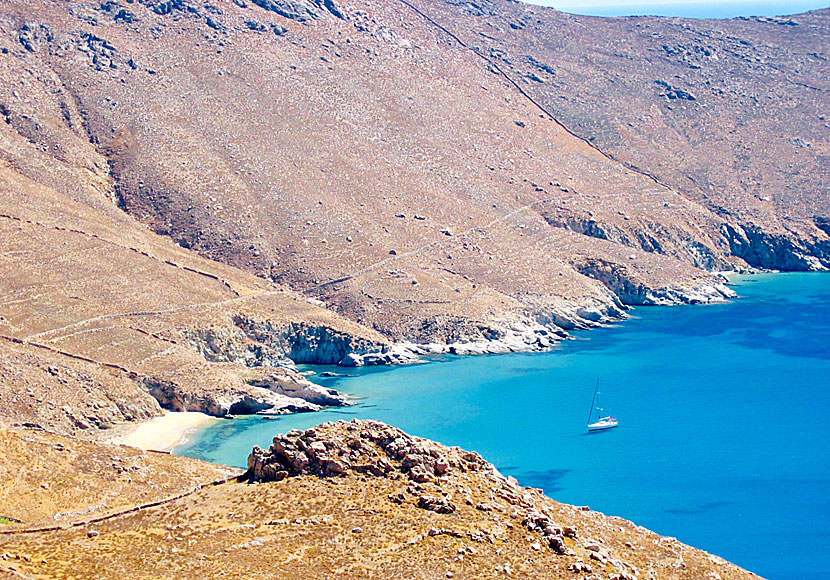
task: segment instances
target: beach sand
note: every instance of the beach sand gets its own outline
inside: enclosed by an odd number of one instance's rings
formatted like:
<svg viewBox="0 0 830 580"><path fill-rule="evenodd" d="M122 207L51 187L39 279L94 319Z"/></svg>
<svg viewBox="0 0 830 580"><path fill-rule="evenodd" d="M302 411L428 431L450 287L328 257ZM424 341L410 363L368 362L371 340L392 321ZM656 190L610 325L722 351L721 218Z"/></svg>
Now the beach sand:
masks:
<svg viewBox="0 0 830 580"><path fill-rule="evenodd" d="M188 441L188 435L198 429L204 428L219 419L200 412L167 412L166 414L134 426L120 433L116 433L109 441L115 444L127 445L146 450L168 451Z"/></svg>

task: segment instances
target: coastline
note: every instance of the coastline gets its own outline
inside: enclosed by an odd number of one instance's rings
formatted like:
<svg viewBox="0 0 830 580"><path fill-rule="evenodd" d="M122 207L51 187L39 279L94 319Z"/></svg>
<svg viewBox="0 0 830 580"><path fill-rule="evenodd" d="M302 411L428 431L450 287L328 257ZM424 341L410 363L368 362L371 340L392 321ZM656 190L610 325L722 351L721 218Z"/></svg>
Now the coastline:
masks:
<svg viewBox="0 0 830 580"><path fill-rule="evenodd" d="M791 454L797 444L803 448L816 437L816 426L803 427L803 406L827 403L817 392L828 361L827 344L816 324L828 322L826 294L830 277L816 273L766 273L738 274L732 279L741 298L710 308L637 308L635 316L621 324L587 331L562 344L553 355L511 355L479 357L451 356L435 364L398 366L393 374L370 369L350 371L362 377L333 377L322 384L343 390L361 401L344 416L339 409L281 417L278 423L234 421L215 435L209 432L197 458L245 468L246 452L256 445L267 446L276 433L313 428L315 423L346 418L377 420L432 440L479 452L524 485L541 488L560 501L618 515L662 534L673 536L770 577L793 578L781 564L788 553L821 554L820 530L824 524L816 519L824 473L811 458L821 453ZM602 435L582 435L585 411L599 375L607 409L622 419L621 428ZM779 510L759 507L772 505L771 496L786 505L788 532L773 552L744 539L773 522ZM788 474L800 474L799 494L788 493ZM655 437L654 417L666 417L667 425L660 437ZM804 554L804 566L819 571L820 563ZM237 428L249 438L243 442L230 433ZM531 448L524 433L532 433L539 443ZM711 473L725 474L714 483ZM480 382L469 388L464 381Z"/></svg>
<svg viewBox="0 0 830 580"><path fill-rule="evenodd" d="M448 354L463 356L493 354L549 352L561 341L574 338L567 331L557 326L554 330L537 323L524 325L513 323L503 337L494 339L443 344L402 342L394 343L388 352L372 352L361 355L352 354L348 364L338 363L339 367L380 366L404 366L414 363L427 362L420 358L425 355ZM195 411L173 412L165 410L164 415L137 424L129 423L120 425L101 438L105 441L114 444L126 445L145 450L169 452L192 441L203 430L219 421L218 417ZM707 286L705 296L698 296L699 300L691 300L687 295L681 300L640 304L633 307L704 303L722 303L738 298L738 294L725 286ZM622 312L618 318L598 313L596 317L586 317L579 314L573 317L577 321L570 330L588 330L623 321L630 316ZM726 282L730 285L740 285L743 274L733 272Z"/></svg>
<svg viewBox="0 0 830 580"><path fill-rule="evenodd" d="M215 417L199 412L188 411L184 412L167 412L163 415L137 424L132 425L106 439L110 443L130 446L145 450L169 452L190 440L190 435L220 420Z"/></svg>

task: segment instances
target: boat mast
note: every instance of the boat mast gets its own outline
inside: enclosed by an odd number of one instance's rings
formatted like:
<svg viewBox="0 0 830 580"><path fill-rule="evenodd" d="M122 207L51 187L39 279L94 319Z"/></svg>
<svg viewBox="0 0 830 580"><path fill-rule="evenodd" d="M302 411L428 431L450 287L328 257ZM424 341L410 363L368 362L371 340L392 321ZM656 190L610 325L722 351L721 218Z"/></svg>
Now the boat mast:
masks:
<svg viewBox="0 0 830 580"><path fill-rule="evenodd" d="M589 411L589 415L587 420L589 424L593 413L594 407L594 405L598 391L599 381L599 379L597 379L596 387L595 388L595 392L593 396L591 406Z"/></svg>

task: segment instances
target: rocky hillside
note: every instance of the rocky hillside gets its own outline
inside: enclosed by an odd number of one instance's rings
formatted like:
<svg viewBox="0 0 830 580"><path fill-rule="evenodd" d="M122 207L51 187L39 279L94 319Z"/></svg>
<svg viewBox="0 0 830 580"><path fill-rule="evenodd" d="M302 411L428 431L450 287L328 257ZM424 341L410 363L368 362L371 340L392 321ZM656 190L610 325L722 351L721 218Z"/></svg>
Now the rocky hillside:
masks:
<svg viewBox="0 0 830 580"><path fill-rule="evenodd" d="M3 77L1 98L9 172L51 187L73 188L77 203L94 203L77 192L79 179L101 181L95 206L111 215L120 208L184 248L284 285L393 340L441 344L499 339L523 347L541 346L565 330L621 316L626 305L718 301L730 294L710 271L767 264L735 249L735 232L746 232L743 214L727 215L692 190L616 153L527 89L538 84L560 47L546 48L515 15L530 8L508 3L418 6L395 0L334 2L230 1L27 3L4 0L0 13ZM825 232L813 227L793 232L792 267L819 267ZM567 37L585 24L540 8L550 26L546 34ZM522 59L539 63L535 77L519 76L506 63L520 60L495 44L515 42ZM822 150L820 137L804 133L799 154L814 156ZM819 44L807 27L775 27L799 37L802 45ZM813 197L802 196L804 212L821 212ZM803 254L808 232L816 259ZM504 28L504 35L483 33L482 27ZM772 26L758 21L734 26ZM654 139L665 132L655 124Z"/></svg>
<svg viewBox="0 0 830 580"><path fill-rule="evenodd" d="M324 309L312 299L238 269L205 259L150 231L121 210L113 200L116 187L109 160L86 129L85 113L55 74L37 62L22 63L5 44L0 49L0 106L6 122L0 123L0 422L37 424L63 432L94 430L124 421L140 420L160 413L160 405L175 410L200 410L219 415L230 412L312 410L333 402L329 393L319 391L292 370L295 361L336 363L347 356L389 350L388 339Z"/></svg>
<svg viewBox="0 0 830 580"><path fill-rule="evenodd" d="M105 161L90 143L66 126L53 146L71 151L72 162L58 163L10 129L8 124L0 124L4 161L0 166L0 239L3 247L0 262L0 421L32 423L66 432L102 428L118 422L143 419L160 413L160 405L173 410L199 410L218 415L232 412L313 410L332 402L330 393L320 391L293 370L295 362L338 362L348 355L388 350L388 341L380 335L336 315L285 288L228 266L208 261L143 228L106 198L112 186Z"/></svg>
<svg viewBox="0 0 830 580"><path fill-rule="evenodd" d="M247 482L230 479L235 474L198 462L175 457L175 471L169 471L170 456L76 441L25 431L0 431L0 446L9 482L16 473L15 494L0 493L0 514L10 523L0 526L0 572L15 577L60 578L79 575L104 579L145 578L358 578L443 579L528 578L551 579L749 579L758 577L720 559L622 520L580 507L561 504L502 476L478 455L414 437L378 422L354 421L326 425L276 438L270 452L254 450ZM62 482L88 478L94 487L102 477L108 482L104 498L68 494ZM34 456L19 453L26 447L38 450ZM157 485L147 487L148 476Z"/></svg>
<svg viewBox="0 0 830 580"><path fill-rule="evenodd" d="M830 245L827 238L830 203L827 92L827 45L830 9L777 18L764 17L712 20L643 17L629 18L600 18L577 16L501 0L472 3L411 1L412 6L483 58L546 113L609 157L668 187L716 215L720 222L718 239L726 252L754 266L788 270L824 269L830 264ZM639 240L632 238L633 245L648 248ZM622 242L618 233L607 236Z"/></svg>

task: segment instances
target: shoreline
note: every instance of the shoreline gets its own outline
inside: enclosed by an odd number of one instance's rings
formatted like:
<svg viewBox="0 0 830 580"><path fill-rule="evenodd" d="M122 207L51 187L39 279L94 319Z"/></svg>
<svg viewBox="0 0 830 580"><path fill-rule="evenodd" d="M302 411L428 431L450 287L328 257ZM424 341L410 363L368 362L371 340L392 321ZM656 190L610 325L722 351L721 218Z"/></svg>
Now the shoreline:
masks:
<svg viewBox="0 0 830 580"><path fill-rule="evenodd" d="M157 451L169 453L177 447L190 441L190 435L220 420L204 413L192 411L176 412L166 411L164 415L137 424L131 425L106 439L111 444L131 446L147 451Z"/></svg>
<svg viewBox="0 0 830 580"><path fill-rule="evenodd" d="M772 517L753 506L754 499L768 497L764 489L742 483L770 468L765 476L773 481L778 468L796 470L800 460L785 450L771 464L768 448L725 422L716 408L755 419L769 413L764 425L787 425L789 417L801 417L789 404L794 395L782 392L780 385L816 384L815 365L826 365L827 346L817 334L810 342L775 333L816 327L816 315L805 310L804 296L813 297L819 307L829 278L818 273L754 273L733 278L741 297L713 310L638 307L636 317L657 325L648 327L642 322L622 322L619 327L639 327L637 342L630 335L589 330L573 338L593 341L594 345L570 344L559 361L530 360L500 363L495 356L445 366L445 370L408 367L400 379L367 371L368 388L357 389L358 380L326 383L367 399L347 417L335 414L324 417L307 415L275 425L250 428L251 441L235 443L227 431L201 448L218 454L210 462L245 466L240 450L271 439L276 433L309 428L299 423L353 418L379 420L419 435L481 453L511 474L525 485L548 488L548 494L562 502L583 505L632 519L658 533L674 536L759 570L779 570L777 562L751 545L736 546L732 539L741 529L764 525L763 520ZM613 376L608 409L623 420L621 428L604 435L582 435L584 411L590 400L593 383L581 399L578 381L592 375ZM699 483L674 496L675 487L693 479L682 462L670 459L653 445L653 417L681 417L672 444L677 446L671 458L687 455L703 462L695 469ZM786 498L793 537L799 527L812 530L810 502L820 496L818 477L803 482L805 500ZM607 485L609 475L597 468L617 452L634 456L637 462L613 462L614 477L649 485L641 500L630 500L631 493ZM525 443L523 435L542 424L546 430L534 432L545 449L556 448L554 459L528 452L526 462L513 445ZM476 375L499 386L452 391L433 387L442 375L451 384ZM514 375L527 391L534 375L544 375L523 403L496 368L520 368ZM729 476L725 484L709 489L705 473L719 463ZM637 353L648 352L639 345L649 345L659 373L637 361ZM611 335L620 349L612 348L606 364L598 364L605 339ZM475 429L483 442L458 441L459 433L469 439L474 429L462 424L476 421L485 426ZM755 435L774 443L782 441L771 428ZM805 534L790 542L789 548L812 541ZM481 400L496 399L489 407L467 395L481 392ZM660 497L665 504L654 510L650 497ZM670 350L677 354L677 365L664 355ZM676 348L677 340L689 340L687 348ZM632 358L631 367L621 367L618 361ZM473 412L453 413L452 404ZM386 397L407 401L400 404L389 404ZM638 464L647 470L659 464L647 478ZM537 417L521 427L519 421L529 416ZM725 454L723 440L735 441ZM516 410L499 411L510 403ZM735 513L747 514L736 522ZM776 482L786 490L786 480ZM519 433L514 440L507 430ZM780 337L771 344L767 337ZM709 527L721 528L715 535ZM692 401L701 402L693 411ZM709 344L705 351L696 345Z"/></svg>
<svg viewBox="0 0 830 580"><path fill-rule="evenodd" d="M549 331L542 339L530 329L524 328L524 333L514 331L502 339L444 344L418 344L406 342L396 343L387 355L390 359L380 365L393 367L426 362L419 357L426 355L449 354L460 356L552 351L557 342L574 338L570 334L558 335ZM123 424L102 438L107 443L136 447L140 449L170 453L176 448L190 442L196 433L222 419L196 411L164 411L164 415L136 424ZM624 321L627 316L617 319L609 318L602 321L585 320L585 326L573 330L585 330ZM737 298L737 294L733 292L731 297L724 292L720 292L724 302ZM729 285L740 285L739 275L730 278ZM637 306L671 306L676 304L646 304ZM355 366L364 366L365 362L361 360ZM337 365L349 369L348 365ZM381 358L383 353L376 353Z"/></svg>

